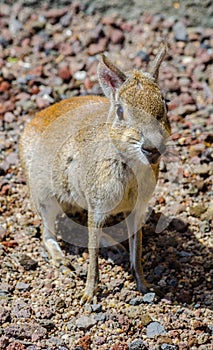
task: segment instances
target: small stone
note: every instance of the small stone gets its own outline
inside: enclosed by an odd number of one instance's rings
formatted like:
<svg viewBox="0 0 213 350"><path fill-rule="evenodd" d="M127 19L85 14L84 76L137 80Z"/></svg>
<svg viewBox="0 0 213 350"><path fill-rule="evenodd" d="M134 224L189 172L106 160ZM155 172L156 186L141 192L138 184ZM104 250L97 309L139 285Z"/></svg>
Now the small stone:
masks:
<svg viewBox="0 0 213 350"><path fill-rule="evenodd" d="M164 268L162 265L159 265L154 268L154 273L157 277L161 277L162 274L165 269Z"/></svg>
<svg viewBox="0 0 213 350"><path fill-rule="evenodd" d="M153 302L155 297L155 293L149 292L151 293L146 293L143 297L143 301L146 303L152 303Z"/></svg>
<svg viewBox="0 0 213 350"><path fill-rule="evenodd" d="M71 77L71 75L70 70L68 65L66 65L61 67L60 66L58 73L59 77L63 80L65 81L69 81Z"/></svg>
<svg viewBox="0 0 213 350"><path fill-rule="evenodd" d="M196 105L190 104L185 104L187 105L182 105L177 108L176 107L173 111L177 114L180 115L185 116L192 113L196 112L197 108Z"/></svg>
<svg viewBox="0 0 213 350"><path fill-rule="evenodd" d="M6 162L11 165L17 165L18 163L18 158L17 153L13 152L11 152L6 158Z"/></svg>
<svg viewBox="0 0 213 350"><path fill-rule="evenodd" d="M143 298L141 297L137 297L132 299L131 299L129 303L131 305L135 306L139 305L143 303Z"/></svg>
<svg viewBox="0 0 213 350"><path fill-rule="evenodd" d="M205 212L201 215L201 219L204 220L208 221L209 223L213 218L213 204L210 204L206 212Z"/></svg>
<svg viewBox="0 0 213 350"><path fill-rule="evenodd" d="M179 79L179 85L182 86L190 86L191 80L189 78L183 77Z"/></svg>
<svg viewBox="0 0 213 350"><path fill-rule="evenodd" d="M149 339L150 338L154 338L156 336L161 335L165 335L166 333L165 329L159 322L155 321L156 322L150 322L152 323L148 324L147 328L146 333Z"/></svg>
<svg viewBox="0 0 213 350"><path fill-rule="evenodd" d="M24 350L26 349L25 345L17 341L13 341L15 342L11 342L7 347L6 350Z"/></svg>
<svg viewBox="0 0 213 350"><path fill-rule="evenodd" d="M179 256L182 257L190 257L194 256L194 254L189 252L183 251L183 250L179 252Z"/></svg>
<svg viewBox="0 0 213 350"><path fill-rule="evenodd" d="M97 322L97 321L93 315L89 316L82 316L80 317L76 320L76 324L77 328L84 330L86 330L90 328L96 324Z"/></svg>
<svg viewBox="0 0 213 350"><path fill-rule="evenodd" d="M20 282L19 281L16 285L16 289L26 291L24 290L28 290L30 287L30 285L26 283Z"/></svg>
<svg viewBox="0 0 213 350"><path fill-rule="evenodd" d="M61 44L60 42L59 50L60 54L64 56L69 56L73 55L74 51L74 47L72 46L67 42L62 42ZM77 52L77 47L76 50Z"/></svg>
<svg viewBox="0 0 213 350"><path fill-rule="evenodd" d="M78 343L79 347L83 347L81 348L87 350L91 349L90 344L91 346L91 339L90 335L86 335L84 336L80 339Z"/></svg>
<svg viewBox="0 0 213 350"><path fill-rule="evenodd" d="M56 9L58 8L53 8L45 11L45 16L47 19L52 18L58 18L63 16L67 13L67 9L66 8Z"/></svg>
<svg viewBox="0 0 213 350"><path fill-rule="evenodd" d="M37 261L33 260L32 258L25 254L24 254L20 257L19 262L25 269L25 270L29 271L30 270L34 270L36 269L38 265Z"/></svg>
<svg viewBox="0 0 213 350"><path fill-rule="evenodd" d="M178 232L179 232L183 233L187 231L188 225L189 224L179 219L175 218L173 219L172 220L170 224L170 227Z"/></svg>
<svg viewBox="0 0 213 350"><path fill-rule="evenodd" d="M161 349L164 350L177 350L178 348L174 345L164 343L164 344L161 345Z"/></svg>
<svg viewBox="0 0 213 350"><path fill-rule="evenodd" d="M129 346L129 350L148 350L148 349L144 343L143 340L139 339L136 339L130 343Z"/></svg>
<svg viewBox="0 0 213 350"><path fill-rule="evenodd" d="M65 308L66 306L66 304L64 300L60 298L58 298L55 303L55 307L57 311L58 311Z"/></svg>
<svg viewBox="0 0 213 350"><path fill-rule="evenodd" d="M95 341L96 345L101 345L105 344L106 340L107 339L103 336L97 336L96 340Z"/></svg>
<svg viewBox="0 0 213 350"><path fill-rule="evenodd" d="M13 289L12 285L9 284L4 282L0 282L0 290L1 292L5 292L8 293L12 291Z"/></svg>
<svg viewBox="0 0 213 350"><path fill-rule="evenodd" d="M124 284L124 280L122 279L116 278L118 279L112 279L107 285L108 289L111 290L115 290L116 288L121 289L122 289Z"/></svg>
<svg viewBox="0 0 213 350"><path fill-rule="evenodd" d="M18 318L29 318L31 315L31 310L28 304L22 300L20 299L15 302L12 310L11 313L12 316Z"/></svg>
<svg viewBox="0 0 213 350"><path fill-rule="evenodd" d="M177 287L178 285L178 280L176 278L172 278L167 281L167 285L174 287Z"/></svg>
<svg viewBox="0 0 213 350"><path fill-rule="evenodd" d="M185 41L183 42L187 41L187 36L188 38L187 33L186 26L180 21L176 22L173 26L173 30L176 41Z"/></svg>
<svg viewBox="0 0 213 350"><path fill-rule="evenodd" d="M122 44L125 38L125 37L122 31L118 29L112 29L111 34L110 32L110 37L113 44Z"/></svg>
<svg viewBox="0 0 213 350"><path fill-rule="evenodd" d="M102 311L102 305L100 304L91 304L91 307L92 311L98 313Z"/></svg>
<svg viewBox="0 0 213 350"><path fill-rule="evenodd" d="M211 231L211 227L208 221L206 220L202 222L200 226L200 229L202 233L206 233ZM213 217L213 211L211 217L212 219ZM211 220L210 218L209 222Z"/></svg>
<svg viewBox="0 0 213 350"><path fill-rule="evenodd" d="M99 321L103 323L104 322L107 320L107 313L103 312L99 312L98 314L94 315L95 320L98 322L99 322Z"/></svg>
<svg viewBox="0 0 213 350"><path fill-rule="evenodd" d="M84 71L78 71L74 73L73 76L76 80L78 80L83 81L86 77L86 72Z"/></svg>
<svg viewBox="0 0 213 350"><path fill-rule="evenodd" d="M12 123L15 119L15 118L14 114L10 112L6 112L4 116L4 121L8 123Z"/></svg>
<svg viewBox="0 0 213 350"><path fill-rule="evenodd" d="M60 24L64 27L68 27L70 25L72 17L72 13L68 13L70 12L66 13L63 17L60 18Z"/></svg>
<svg viewBox="0 0 213 350"><path fill-rule="evenodd" d="M190 215L191 215L195 217L200 218L203 213L205 213L206 209L203 205L196 205L192 207L190 207Z"/></svg>
<svg viewBox="0 0 213 350"><path fill-rule="evenodd" d="M55 326L54 322L48 319L43 319L39 321L40 325L48 330L48 331L54 329L55 327Z"/></svg>
<svg viewBox="0 0 213 350"><path fill-rule="evenodd" d="M199 165L195 165L193 168L193 172L196 174L198 174L204 177L212 172L212 168L211 168L210 164L197 164Z"/></svg>
<svg viewBox="0 0 213 350"><path fill-rule="evenodd" d="M141 60L145 62L149 62L150 57L149 54L148 54L144 51L143 50L139 50L137 53L136 57L140 57Z"/></svg>
<svg viewBox="0 0 213 350"><path fill-rule="evenodd" d="M106 38L101 38L97 44L91 44L88 49L88 54L92 56L105 51L107 46L108 39Z"/></svg>
<svg viewBox="0 0 213 350"><path fill-rule="evenodd" d="M0 83L0 92L4 92L9 90L10 86L10 83L6 81L4 81Z"/></svg>
<svg viewBox="0 0 213 350"><path fill-rule="evenodd" d="M123 311L129 318L134 319L138 318L143 326L145 326L151 322L152 320L151 316L147 313L144 310L144 306L142 305L138 305L137 307L133 306L130 306L123 310Z"/></svg>

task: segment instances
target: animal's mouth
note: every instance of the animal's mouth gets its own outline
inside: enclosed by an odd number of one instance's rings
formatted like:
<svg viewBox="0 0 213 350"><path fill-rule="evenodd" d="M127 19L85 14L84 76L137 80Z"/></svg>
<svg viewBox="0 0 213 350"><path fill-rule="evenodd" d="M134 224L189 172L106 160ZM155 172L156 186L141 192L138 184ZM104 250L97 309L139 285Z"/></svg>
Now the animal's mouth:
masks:
<svg viewBox="0 0 213 350"><path fill-rule="evenodd" d="M141 148L142 153L143 153L151 165L152 164L157 164L159 162L161 155L165 153L166 149L166 146L164 145L161 146L160 149L158 149L155 147L146 146L142 145Z"/></svg>

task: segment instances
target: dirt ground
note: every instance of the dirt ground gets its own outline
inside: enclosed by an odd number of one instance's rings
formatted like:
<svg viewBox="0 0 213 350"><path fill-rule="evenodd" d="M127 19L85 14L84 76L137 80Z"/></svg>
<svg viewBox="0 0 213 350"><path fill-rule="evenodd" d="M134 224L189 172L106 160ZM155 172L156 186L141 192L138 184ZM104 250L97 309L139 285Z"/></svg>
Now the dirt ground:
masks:
<svg viewBox="0 0 213 350"><path fill-rule="evenodd" d="M212 135L213 127L213 79L212 64L213 31L207 23L192 23L190 18L161 13L115 14L111 11L101 14L99 10L77 3L69 5L65 2L58 8L42 3L40 7L28 6L8 1L0 4L0 238L0 350L100 350L104 349L117 350L173 350L211 350L213 326L212 317L212 243L213 209L212 195L213 161ZM101 274L97 302L89 305L80 306L79 302L85 285L89 256L86 248L79 247L60 239L60 243L75 270L68 272L52 266L41 242L42 224L29 199L27 186L18 156L18 142L25 126L36 112L58 101L72 96L102 93L96 75L99 53L108 52L111 59L122 69L127 71L132 68L147 70L158 49L160 42L164 39L168 40L169 52L161 68L159 79L163 94L168 101L168 113L172 126L167 155L161 160L159 181L150 206L150 215L144 227L143 252L144 269L146 277L164 291L164 298L159 298L155 293L139 294L129 268L128 253L119 256L113 248L100 252L99 268ZM58 224L58 232L62 237L67 227L67 221L60 217ZM85 218L74 218L81 223ZM128 242L123 243L128 251Z"/></svg>

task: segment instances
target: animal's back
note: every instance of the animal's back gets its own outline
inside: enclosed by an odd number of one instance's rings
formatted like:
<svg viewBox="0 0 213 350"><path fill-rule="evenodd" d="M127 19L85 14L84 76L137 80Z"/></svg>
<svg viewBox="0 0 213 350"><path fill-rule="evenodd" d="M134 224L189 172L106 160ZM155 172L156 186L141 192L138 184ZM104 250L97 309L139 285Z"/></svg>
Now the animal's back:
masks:
<svg viewBox="0 0 213 350"><path fill-rule="evenodd" d="M20 156L22 165L24 169L28 184L31 190L31 194L37 207L36 198L46 198L50 193L50 181L54 164L54 160L66 143L68 145L70 156L75 153L86 133L86 128L93 128L99 124L102 120L106 120L109 106L108 100L104 97L92 96L85 96L81 97L74 97L62 101L39 112L26 127L20 141ZM64 166L63 159L59 165Z"/></svg>
<svg viewBox="0 0 213 350"><path fill-rule="evenodd" d="M32 160L32 156L36 149L40 143L45 143L46 147L48 144L52 153L56 145L60 147L59 143L69 136L69 131L73 135L81 128L82 128L87 124L95 124L97 116L98 119L106 116L105 110L107 112L109 104L108 100L104 97L94 96L80 96L78 97L72 97L55 104L37 113L36 115L26 127L20 141L20 158L25 171L28 171L29 164Z"/></svg>

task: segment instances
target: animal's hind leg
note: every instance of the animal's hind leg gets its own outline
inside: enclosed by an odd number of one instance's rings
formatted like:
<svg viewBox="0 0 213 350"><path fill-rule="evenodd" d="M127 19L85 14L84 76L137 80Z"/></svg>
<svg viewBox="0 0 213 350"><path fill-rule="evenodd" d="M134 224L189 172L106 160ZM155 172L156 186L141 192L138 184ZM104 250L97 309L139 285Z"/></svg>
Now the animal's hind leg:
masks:
<svg viewBox="0 0 213 350"><path fill-rule="evenodd" d="M52 261L55 266L66 265L66 267L69 263L69 262L68 258L67 260L59 245L57 241L55 229L55 223L57 215L61 213L61 208L55 198L49 198L45 203L45 204L40 205L40 210L43 222L44 228L43 233L43 237L42 235L44 245L48 252Z"/></svg>

